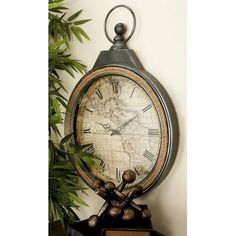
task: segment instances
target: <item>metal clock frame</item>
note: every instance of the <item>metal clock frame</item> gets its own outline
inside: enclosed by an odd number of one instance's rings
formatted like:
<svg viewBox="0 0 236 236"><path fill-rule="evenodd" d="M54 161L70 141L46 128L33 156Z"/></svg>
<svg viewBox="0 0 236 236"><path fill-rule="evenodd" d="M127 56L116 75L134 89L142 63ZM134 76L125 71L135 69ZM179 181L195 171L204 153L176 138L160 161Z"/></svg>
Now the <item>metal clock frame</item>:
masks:
<svg viewBox="0 0 236 236"><path fill-rule="evenodd" d="M90 74L100 69L114 67L124 68L133 72L144 79L147 83L153 90L155 94L160 102L164 111L168 129L168 148L164 164L160 173L152 183L145 189L143 193L148 191L155 185L159 185L163 181L170 171L174 163L177 154L179 141L179 128L177 116L174 106L168 94L164 88L161 84L155 77L145 70L140 61L133 50L129 49L128 48L125 43L127 41L121 36L124 32L117 31L118 35L114 39L114 43L110 49L111 50L107 50L101 51L98 57L92 70L85 74L75 87L71 95L68 106L65 119L65 133L68 134L74 132L74 121L77 107L75 105L70 103L72 97L75 96L74 92L78 86L80 86L84 79ZM81 169L80 172L84 171L87 173L81 173L81 177L87 183L86 179L82 174L89 175L89 171L87 172ZM74 135L71 139L71 142L75 143ZM89 84L87 84L85 89L89 87ZM81 93L77 98L81 97ZM91 83L94 81L90 81L90 85Z"/></svg>

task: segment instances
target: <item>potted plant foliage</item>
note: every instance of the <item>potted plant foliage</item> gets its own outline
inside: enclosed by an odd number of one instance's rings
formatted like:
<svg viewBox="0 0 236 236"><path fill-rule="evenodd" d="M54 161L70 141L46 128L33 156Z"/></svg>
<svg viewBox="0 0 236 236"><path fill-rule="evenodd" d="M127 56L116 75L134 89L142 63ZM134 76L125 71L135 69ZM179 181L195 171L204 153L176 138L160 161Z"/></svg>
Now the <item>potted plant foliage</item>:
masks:
<svg viewBox="0 0 236 236"><path fill-rule="evenodd" d="M77 164L82 165L83 161L90 165L96 165L96 161L92 155L86 152L85 147L71 144L67 146L67 142L72 134L62 138L58 127L63 123L63 111L67 106L67 100L63 95L63 91L67 91L63 84L63 79L61 76L61 71L65 71L70 77L74 77L74 73L79 73L83 74L86 70L86 66L78 60L71 57L69 50L69 44L73 37L82 43L84 39L89 40L87 33L82 29L82 25L91 20L89 19L79 19L82 12L82 9L69 16L63 0L49 0L49 17L48 42L49 46L48 51L49 55L48 82L48 99L49 119L48 117L49 138L48 142L49 148L49 191L48 195L49 199L49 221L50 225L54 222L59 221L64 226L79 219L75 211L80 205L88 205L77 193L86 191L79 182L76 167Z"/></svg>

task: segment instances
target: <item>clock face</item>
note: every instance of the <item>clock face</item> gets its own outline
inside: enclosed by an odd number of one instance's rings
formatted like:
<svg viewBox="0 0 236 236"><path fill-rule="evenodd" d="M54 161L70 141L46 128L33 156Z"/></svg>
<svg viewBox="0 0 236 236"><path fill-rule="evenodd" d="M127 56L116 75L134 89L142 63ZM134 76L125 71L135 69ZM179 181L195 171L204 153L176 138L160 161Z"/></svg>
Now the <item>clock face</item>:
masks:
<svg viewBox="0 0 236 236"><path fill-rule="evenodd" d="M96 80L87 90L80 99L75 127L76 131L76 141L81 144L91 144L88 149L97 156L102 159L101 163L100 175L103 179L110 180L116 183L120 182L122 174L125 170L130 169L135 171L137 176L135 182L130 185L131 186L138 184L146 178L152 170L157 160L160 150L161 134L160 123L157 111L153 102L145 90L138 84L132 80L126 77L118 75L104 75Z"/></svg>
<svg viewBox="0 0 236 236"><path fill-rule="evenodd" d="M105 181L113 181L116 185L122 181L122 173L126 170L130 169L136 172L136 178L135 182L125 187L128 188L138 184L142 185L144 191L150 188L153 184L161 175L166 164L168 149L168 127L165 112L158 95L146 80L137 74L127 69L118 67L109 67L96 70L84 77L76 87L73 92L69 101L65 124L66 133L74 133L73 142L82 145L87 145L87 151L97 156L100 167L99 169L88 167L89 171L82 170L79 166L78 169L85 182L90 186L95 178L100 178Z"/></svg>

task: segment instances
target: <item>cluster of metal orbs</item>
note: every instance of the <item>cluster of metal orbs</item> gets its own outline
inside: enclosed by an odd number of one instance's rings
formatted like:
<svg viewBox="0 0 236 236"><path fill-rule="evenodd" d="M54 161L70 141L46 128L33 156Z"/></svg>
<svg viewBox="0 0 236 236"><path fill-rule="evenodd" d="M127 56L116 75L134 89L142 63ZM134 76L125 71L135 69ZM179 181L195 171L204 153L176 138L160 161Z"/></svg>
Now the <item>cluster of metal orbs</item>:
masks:
<svg viewBox="0 0 236 236"><path fill-rule="evenodd" d="M98 225L100 215L107 211L108 215L115 218L121 216L121 220L128 221L134 219L137 213L141 211L142 218L151 218L151 212L147 209L143 209L134 202L133 199L134 198L142 193L143 189L142 186L138 185L131 188L129 192L126 194L123 193L124 187L125 189L126 184L130 184L134 182L136 178L136 173L131 170L126 170L122 175L122 182L116 187L114 183L110 181L105 183L100 179L96 179L93 183L92 187L98 195L105 199L106 201L97 215L93 215L88 219L88 223L89 227L93 228Z"/></svg>

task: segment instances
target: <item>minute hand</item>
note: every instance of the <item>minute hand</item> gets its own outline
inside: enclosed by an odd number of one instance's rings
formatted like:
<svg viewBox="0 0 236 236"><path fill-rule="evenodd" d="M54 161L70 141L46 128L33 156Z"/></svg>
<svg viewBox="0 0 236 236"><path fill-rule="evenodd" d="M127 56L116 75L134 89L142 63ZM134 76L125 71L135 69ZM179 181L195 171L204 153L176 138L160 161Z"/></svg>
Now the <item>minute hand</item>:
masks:
<svg viewBox="0 0 236 236"><path fill-rule="evenodd" d="M120 132L123 128L124 129L125 126L127 125L137 117L139 115L137 115L135 116L120 126L118 127L114 130L112 130L112 132L110 136L113 136L115 134L119 134L120 136Z"/></svg>

